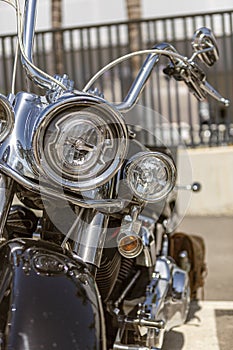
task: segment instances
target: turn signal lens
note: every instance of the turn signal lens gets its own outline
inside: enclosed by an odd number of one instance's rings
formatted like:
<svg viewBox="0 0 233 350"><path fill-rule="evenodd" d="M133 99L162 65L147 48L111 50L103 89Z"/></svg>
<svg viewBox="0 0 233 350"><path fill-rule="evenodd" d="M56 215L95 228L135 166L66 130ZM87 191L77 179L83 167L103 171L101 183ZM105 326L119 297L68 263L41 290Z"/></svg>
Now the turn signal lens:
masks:
<svg viewBox="0 0 233 350"><path fill-rule="evenodd" d="M141 238L137 235L132 233L133 234L128 234L124 235L119 239L118 244L118 249L121 255L127 258L133 258L137 256L141 253L143 247L142 244Z"/></svg>

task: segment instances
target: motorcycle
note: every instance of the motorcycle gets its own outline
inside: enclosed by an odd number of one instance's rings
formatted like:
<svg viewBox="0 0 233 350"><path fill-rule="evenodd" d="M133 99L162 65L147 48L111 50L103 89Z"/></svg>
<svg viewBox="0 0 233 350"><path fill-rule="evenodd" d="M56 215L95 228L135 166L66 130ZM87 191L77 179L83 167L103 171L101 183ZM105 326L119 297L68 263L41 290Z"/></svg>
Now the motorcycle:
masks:
<svg viewBox="0 0 233 350"><path fill-rule="evenodd" d="M23 19L18 0L10 3L15 5L17 11L18 43L22 62L26 75L45 92L40 95L28 91L12 92L7 96L0 95L0 174L1 201L0 207L0 348L4 350L53 349L145 350L162 348L165 333L176 326L182 325L186 320L191 300L196 292L190 283L194 257L190 256L187 248L179 250L177 244L173 248L176 257L171 254L171 245L174 235L168 231L168 222L172 218L178 189L176 164L171 152L165 147L151 150L137 140L137 135L125 121L125 116L135 105L155 65L164 55L169 61L163 73L185 83L198 100L204 100L208 94L227 106L230 102L221 96L206 80L205 74L196 61L199 59L209 67L219 58L217 44L211 30L205 27L198 29L193 36L193 53L191 58L183 57L170 43L161 43L150 49L131 53L111 62L97 73L82 90L76 90L67 75L51 77L33 64L32 53L37 0L26 0ZM92 87L96 80L105 72L120 63L136 55L148 55L122 103L111 103L105 100L102 93ZM199 185L194 183L185 189L200 190Z"/></svg>

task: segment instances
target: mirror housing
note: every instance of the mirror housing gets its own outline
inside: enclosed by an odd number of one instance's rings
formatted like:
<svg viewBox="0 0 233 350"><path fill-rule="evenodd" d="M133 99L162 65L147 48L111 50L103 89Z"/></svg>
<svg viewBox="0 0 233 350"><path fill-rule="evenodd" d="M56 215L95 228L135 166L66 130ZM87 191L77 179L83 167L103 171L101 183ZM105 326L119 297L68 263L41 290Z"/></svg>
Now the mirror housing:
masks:
<svg viewBox="0 0 233 350"><path fill-rule="evenodd" d="M201 27L195 31L192 40L192 45L193 49L201 60L203 62L208 66L212 66L219 58L219 53L217 43L215 37L210 29L206 27ZM205 53L201 51L206 50Z"/></svg>

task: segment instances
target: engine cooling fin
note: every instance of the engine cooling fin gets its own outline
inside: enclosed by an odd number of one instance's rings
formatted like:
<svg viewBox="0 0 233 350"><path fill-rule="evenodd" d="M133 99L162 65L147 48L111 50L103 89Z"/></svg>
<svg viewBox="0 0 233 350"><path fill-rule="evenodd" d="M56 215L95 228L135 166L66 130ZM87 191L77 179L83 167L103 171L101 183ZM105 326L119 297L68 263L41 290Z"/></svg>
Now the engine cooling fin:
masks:
<svg viewBox="0 0 233 350"><path fill-rule="evenodd" d="M111 251L113 250L108 248L109 252L104 252L100 267L98 270L96 278L97 283L100 293L102 297L103 301L106 301L111 293L115 284L118 275L120 270L121 264L121 257L117 250Z"/></svg>
<svg viewBox="0 0 233 350"><path fill-rule="evenodd" d="M104 249L104 251L100 267L98 270L96 278L97 284L102 298L104 302L110 299L118 298L122 291L122 287L124 289L127 282L128 277L133 273L134 261L133 259L128 259L121 256L118 251L119 250L109 248L108 249Z"/></svg>

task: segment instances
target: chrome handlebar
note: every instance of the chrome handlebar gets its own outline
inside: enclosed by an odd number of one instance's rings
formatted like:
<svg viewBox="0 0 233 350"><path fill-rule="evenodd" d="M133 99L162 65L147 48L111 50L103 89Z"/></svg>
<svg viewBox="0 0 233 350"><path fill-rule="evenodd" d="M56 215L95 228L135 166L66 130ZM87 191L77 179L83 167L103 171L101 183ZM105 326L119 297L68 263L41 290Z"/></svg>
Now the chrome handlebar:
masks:
<svg viewBox="0 0 233 350"><path fill-rule="evenodd" d="M42 74L33 68L33 66L29 64L33 62L32 57L34 33L35 33L35 22L36 18L37 0L25 0L24 14L23 35L23 40L24 52L26 56L27 60L25 59L24 55L21 55L21 61L24 67L29 78L33 81L39 86L48 90L52 90L52 81L45 75L47 74Z"/></svg>
<svg viewBox="0 0 233 350"><path fill-rule="evenodd" d="M206 51L211 51L210 47L195 53L190 59L179 55L175 48L170 44L163 42L152 48L140 70L122 103L115 104L115 106L120 112L128 112L136 103L140 95L144 88L147 81L151 74L154 67L159 61L161 55L164 55L170 59L170 63L164 71L164 73L174 77L177 80L184 81L197 99L201 100L205 99L207 94L211 95L211 96L228 107L229 101L220 95L206 80L206 75L193 60L196 56L201 55ZM22 54L22 63L25 68L30 79L43 88L49 91L55 91L61 88L62 84L57 80L57 86L56 83L56 79L52 78L50 79L48 75L34 68L32 61L32 56L33 40L35 28L35 21L37 0L25 0L23 35L24 52L26 56L26 60ZM66 86L62 86L65 91ZM84 87L83 91L87 91ZM144 50L148 52L149 50ZM116 64L118 64L118 59Z"/></svg>
<svg viewBox="0 0 233 350"><path fill-rule="evenodd" d="M122 112L126 112L130 110L136 103L140 95L144 88L147 81L151 74L154 67L158 62L160 58L159 54L152 53L148 55L141 68L135 79L128 92L122 103L115 105L115 106L118 110ZM152 49L155 50L162 50L166 51L177 52L173 46L168 43L164 42L154 46Z"/></svg>

